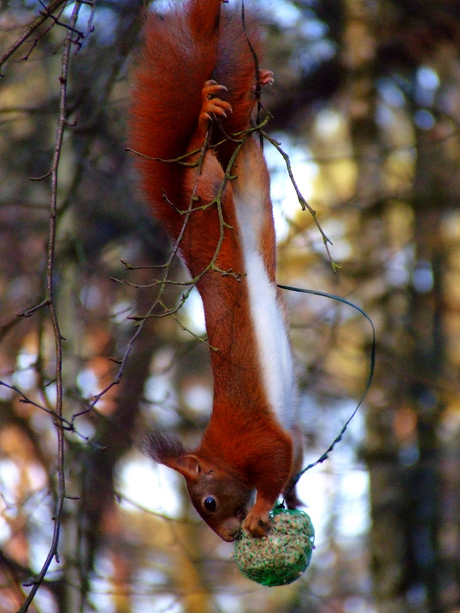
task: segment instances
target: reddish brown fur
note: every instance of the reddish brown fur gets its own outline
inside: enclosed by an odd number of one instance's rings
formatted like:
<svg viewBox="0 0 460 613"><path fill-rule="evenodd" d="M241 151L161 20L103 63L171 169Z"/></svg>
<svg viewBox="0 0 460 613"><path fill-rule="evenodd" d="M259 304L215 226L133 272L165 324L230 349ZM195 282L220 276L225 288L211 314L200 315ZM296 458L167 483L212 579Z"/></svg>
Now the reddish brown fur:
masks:
<svg viewBox="0 0 460 613"><path fill-rule="evenodd" d="M255 73L253 57L249 49L240 16L233 12L225 11L219 21L221 0L196 0L187 4L187 10L173 9L164 17L151 13L145 20L143 53L136 76L131 117L131 140L136 151L150 158L172 160L186 153L197 126L197 121L201 107L201 94L204 83L211 79L227 86L228 94L224 97L232 106L234 112L221 122L226 133L230 134L247 129L254 104ZM154 209L154 215L167 224L174 238L180 232L182 221L162 199L163 192L178 208L188 208L189 196L184 194L183 185L185 170L182 166L140 158L137 163L141 171L143 188ZM257 52L260 35L250 20L247 26L247 35ZM225 167L234 146L218 149ZM223 135L214 130L214 138L220 140Z"/></svg>
<svg viewBox="0 0 460 613"><path fill-rule="evenodd" d="M267 271L271 280L275 280L275 239L269 189L269 179L263 155L255 141L251 140L244 145L231 172L240 178L233 184L228 182L222 197L223 228L217 205L193 211L187 216L177 213L189 209L192 193L199 197L194 208L213 201L222 183L226 166L235 146L231 143L217 149L217 155L207 151L200 175L195 168L143 158L138 159L143 188L156 216L164 225L174 241L183 230L180 246L181 255L193 277L198 276L215 256L222 231L224 235L216 260L217 269L206 272L197 285L203 300L209 342L218 351L210 351L214 378L214 402L211 420L199 448L192 455L181 451L181 445L157 434L151 439L150 452L154 459L176 469L184 475L194 504L207 523L225 540L232 540L249 508L253 489L257 489L257 499L245 522L255 535L264 535L268 529L268 512L299 467L301 459L299 437L295 436L294 452L292 432L279 423L270 408L263 384L250 310L248 288L232 191L252 179L244 175L248 159L257 165L265 207L259 233ZM137 73L131 124L133 148L143 155L171 160L203 146L213 101L202 97L203 85L212 78L229 89L225 99L234 109L226 118L217 109L224 131L229 134L247 129L255 102L255 66L239 16L225 10L219 21L221 0L190 0L184 10L174 10L163 19L151 14L146 21L144 51ZM203 500L211 494L218 499L219 509L209 514L203 507ZM258 49L260 35L252 22L247 30L253 45ZM213 121L213 140L218 142L222 135ZM200 154L195 154L186 161L197 161Z"/></svg>

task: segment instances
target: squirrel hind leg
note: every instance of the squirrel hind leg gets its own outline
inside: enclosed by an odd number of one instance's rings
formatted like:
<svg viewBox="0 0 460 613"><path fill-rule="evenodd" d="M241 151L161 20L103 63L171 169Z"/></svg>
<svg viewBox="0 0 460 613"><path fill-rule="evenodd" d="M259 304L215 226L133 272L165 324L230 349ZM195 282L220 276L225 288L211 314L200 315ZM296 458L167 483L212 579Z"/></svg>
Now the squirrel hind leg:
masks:
<svg viewBox="0 0 460 613"><path fill-rule="evenodd" d="M298 507L303 505L303 502L298 498L295 487L292 487L285 496L285 501L288 509L291 510L297 509Z"/></svg>

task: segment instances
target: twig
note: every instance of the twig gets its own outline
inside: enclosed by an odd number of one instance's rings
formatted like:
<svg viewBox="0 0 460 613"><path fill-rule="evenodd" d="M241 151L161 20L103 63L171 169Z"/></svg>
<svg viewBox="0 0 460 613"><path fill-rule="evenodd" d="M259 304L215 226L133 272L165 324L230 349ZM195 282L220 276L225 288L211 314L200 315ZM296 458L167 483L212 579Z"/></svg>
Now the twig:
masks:
<svg viewBox="0 0 460 613"><path fill-rule="evenodd" d="M302 209L303 210L307 209L310 213L320 233L328 256L334 273L341 267L333 260L333 259L328 246L333 244L323 230L318 220L316 211L313 209L302 195L295 180L288 154L284 152L279 143L265 132L261 129L261 134L275 147L284 159L289 177L293 186Z"/></svg>
<svg viewBox="0 0 460 613"><path fill-rule="evenodd" d="M16 393L21 397L19 401L25 404L29 404L43 411L56 418L57 417L61 423L61 428L69 430L73 430L72 424L67 420L61 416L59 417L56 412L34 401L23 393L18 387L9 384L4 381L0 381L0 386L4 387Z"/></svg>

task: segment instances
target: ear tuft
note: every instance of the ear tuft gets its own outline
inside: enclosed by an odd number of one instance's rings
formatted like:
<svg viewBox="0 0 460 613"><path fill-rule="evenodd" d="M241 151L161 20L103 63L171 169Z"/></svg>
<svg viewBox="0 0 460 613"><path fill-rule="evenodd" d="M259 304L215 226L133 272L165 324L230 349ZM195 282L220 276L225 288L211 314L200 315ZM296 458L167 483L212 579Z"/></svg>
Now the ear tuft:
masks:
<svg viewBox="0 0 460 613"><path fill-rule="evenodd" d="M172 460L177 460L177 458L187 453L182 443L178 437L158 431L154 431L149 434L141 443L140 447L142 452L150 457L158 463L170 465Z"/></svg>

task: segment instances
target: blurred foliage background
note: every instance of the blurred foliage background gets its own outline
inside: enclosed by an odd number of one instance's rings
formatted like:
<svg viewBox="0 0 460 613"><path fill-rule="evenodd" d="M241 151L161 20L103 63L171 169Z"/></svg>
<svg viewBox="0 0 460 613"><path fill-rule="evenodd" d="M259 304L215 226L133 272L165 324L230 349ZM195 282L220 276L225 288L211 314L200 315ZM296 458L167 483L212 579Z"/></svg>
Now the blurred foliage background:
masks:
<svg viewBox="0 0 460 613"><path fill-rule="evenodd" d="M180 303L181 287L157 284L158 268L169 258L170 246L146 211L126 147L130 76L139 43L144 4L128 0L29 2L4 0L1 6L0 175L0 612L204 613L208 612L413 613L460 613L460 136L460 4L455 0L310 0L250 5L267 26L265 67L275 70L275 85L264 97L273 117L269 131L290 157L295 176L330 241L331 257L341 267L335 272L311 214L300 209L280 154L266 143L279 239L279 282L341 295L367 311L377 330L377 370L364 406L328 460L302 477L301 495L319 533L311 566L300 580L286 588L263 588L240 577L231 558L231 549L198 520L183 493L183 484L143 458L134 445L145 429L158 426L176 431L192 446L199 438L211 409L211 378L198 297L192 293L177 312L165 318L165 311ZM306 442L306 462L317 460L337 434L363 393L369 366L371 331L365 319L349 307L318 297L286 293L301 390L300 407ZM169 272L176 281L187 278L178 263Z"/></svg>

